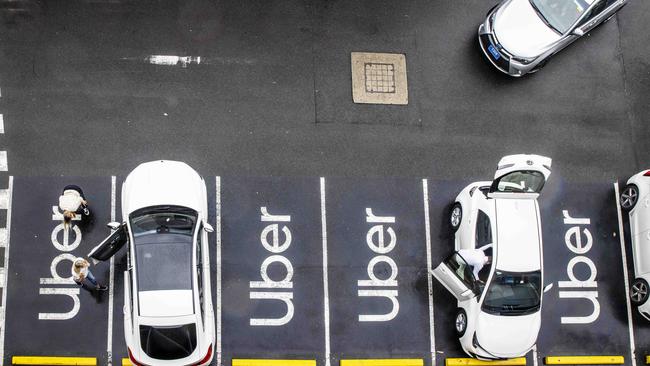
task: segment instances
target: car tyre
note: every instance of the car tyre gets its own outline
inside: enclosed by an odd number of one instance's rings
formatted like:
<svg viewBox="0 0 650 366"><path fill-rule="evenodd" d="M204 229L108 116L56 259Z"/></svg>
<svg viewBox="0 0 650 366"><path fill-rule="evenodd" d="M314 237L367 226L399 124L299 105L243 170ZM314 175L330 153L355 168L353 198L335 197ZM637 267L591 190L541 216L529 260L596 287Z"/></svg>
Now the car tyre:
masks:
<svg viewBox="0 0 650 366"><path fill-rule="evenodd" d="M450 225L453 232L457 231L462 221L462 215L463 213L461 204L457 202L455 202L452 207L451 209L450 216Z"/></svg>
<svg viewBox="0 0 650 366"><path fill-rule="evenodd" d="M633 209L638 201L639 195L638 187L633 184L629 184L624 187L623 191L620 196L620 204L621 208L625 211L629 211Z"/></svg>
<svg viewBox="0 0 650 366"><path fill-rule="evenodd" d="M630 298L632 302L635 306L639 306L644 304L647 300L649 296L649 289L648 282L642 278L638 278L633 281L630 291Z"/></svg>
<svg viewBox="0 0 650 366"><path fill-rule="evenodd" d="M467 328L467 315L465 311L461 308L459 308L455 319L455 328L458 338L462 337L465 333Z"/></svg>

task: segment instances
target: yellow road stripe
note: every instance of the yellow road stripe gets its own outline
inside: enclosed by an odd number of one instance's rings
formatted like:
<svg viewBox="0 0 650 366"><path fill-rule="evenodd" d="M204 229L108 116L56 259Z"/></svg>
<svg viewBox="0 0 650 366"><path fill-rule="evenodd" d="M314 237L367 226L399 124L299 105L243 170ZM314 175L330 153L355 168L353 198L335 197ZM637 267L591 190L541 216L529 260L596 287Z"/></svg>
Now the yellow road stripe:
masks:
<svg viewBox="0 0 650 366"><path fill-rule="evenodd" d="M97 365L97 361L95 357L56 357L34 356L12 356L12 364L15 365L80 365L93 366Z"/></svg>
<svg viewBox="0 0 650 366"><path fill-rule="evenodd" d="M340 360L340 366L423 366L425 362L421 359L357 359L353 360Z"/></svg>
<svg viewBox="0 0 650 366"><path fill-rule="evenodd" d="M611 356L549 356L545 357L545 363L554 365L569 364L574 364L572 365L581 364L601 365L606 364L624 364L624 356Z"/></svg>
<svg viewBox="0 0 650 366"><path fill-rule="evenodd" d="M646 355L645 358L645 362L646 364L650 364L650 356Z"/></svg>
<svg viewBox="0 0 650 366"><path fill-rule="evenodd" d="M472 358L448 358L444 361L446 366L462 366L495 365L526 365L526 357L520 357L511 359L503 360L485 361Z"/></svg>
<svg viewBox="0 0 650 366"><path fill-rule="evenodd" d="M123 358L122 361L122 366L131 366L133 365L130 360L129 358Z"/></svg>
<svg viewBox="0 0 650 366"><path fill-rule="evenodd" d="M232 366L316 366L316 360L293 360L271 359L232 359Z"/></svg>

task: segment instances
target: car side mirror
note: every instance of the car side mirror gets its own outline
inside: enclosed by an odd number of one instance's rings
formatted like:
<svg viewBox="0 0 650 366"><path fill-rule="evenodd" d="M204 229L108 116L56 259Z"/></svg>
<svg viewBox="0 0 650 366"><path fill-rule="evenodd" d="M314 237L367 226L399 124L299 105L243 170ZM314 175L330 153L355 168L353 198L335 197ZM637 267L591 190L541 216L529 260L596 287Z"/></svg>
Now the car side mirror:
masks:
<svg viewBox="0 0 650 366"><path fill-rule="evenodd" d="M116 230L120 228L122 224L118 222L109 222L106 226L113 230Z"/></svg>
<svg viewBox="0 0 650 366"><path fill-rule="evenodd" d="M575 28L572 33L577 36L580 37L582 37L585 33L582 29L578 27L579 28Z"/></svg>
<svg viewBox="0 0 650 366"><path fill-rule="evenodd" d="M549 291L553 288L553 284L552 283L547 285L544 288L543 292L545 293Z"/></svg>
<svg viewBox="0 0 650 366"><path fill-rule="evenodd" d="M203 228L207 233L211 233L214 232L214 229L209 223L205 222L203 224Z"/></svg>

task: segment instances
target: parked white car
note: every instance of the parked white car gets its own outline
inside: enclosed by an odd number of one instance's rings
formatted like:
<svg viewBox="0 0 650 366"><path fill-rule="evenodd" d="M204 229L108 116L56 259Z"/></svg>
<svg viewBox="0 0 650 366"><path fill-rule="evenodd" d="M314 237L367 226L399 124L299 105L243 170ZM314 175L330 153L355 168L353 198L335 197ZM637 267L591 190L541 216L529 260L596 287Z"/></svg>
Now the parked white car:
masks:
<svg viewBox="0 0 650 366"><path fill-rule="evenodd" d="M431 272L457 300L458 309L455 321L456 331L463 349L470 356L485 359L503 359L524 356L536 343L541 321L543 266L542 232L537 197L551 173L551 158L524 154L506 156L499 162L494 180L473 183L464 188L457 197L451 211L450 224L455 233L455 252ZM491 245L492 264L485 267L476 279L471 267L460 253ZM550 284L544 291L550 290Z"/></svg>
<svg viewBox="0 0 650 366"><path fill-rule="evenodd" d="M623 210L629 213L630 232L632 244L634 271L635 278L631 286L630 295L631 300L643 317L650 321L650 302L647 301L649 296L650 268L650 170L646 170L636 174L629 179L620 196L620 204Z"/></svg>
<svg viewBox="0 0 650 366"><path fill-rule="evenodd" d="M215 342L215 323L211 296L208 233L214 230L206 221L208 216L206 186L200 175L185 163L161 160L141 164L128 175L122 187L122 211L123 223L113 222L108 225L115 231L89 253L89 257L101 261L109 259L126 244L128 268L125 272L124 321L125 339L130 360L133 365L206 365L212 361Z"/></svg>

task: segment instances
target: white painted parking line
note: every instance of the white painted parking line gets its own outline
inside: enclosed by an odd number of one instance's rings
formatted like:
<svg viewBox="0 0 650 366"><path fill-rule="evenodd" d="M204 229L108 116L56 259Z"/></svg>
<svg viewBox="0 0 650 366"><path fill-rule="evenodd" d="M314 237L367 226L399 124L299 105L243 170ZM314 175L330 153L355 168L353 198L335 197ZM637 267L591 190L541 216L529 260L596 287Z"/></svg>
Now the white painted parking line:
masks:
<svg viewBox="0 0 650 366"><path fill-rule="evenodd" d="M629 292L629 278L627 264L627 260L625 244L622 214L620 204L619 186L618 181L614 183L614 189L615 193L617 214L619 230L619 237L622 256L622 261L624 280L625 293L628 322L628 327L630 342L630 351L632 366L636 366L635 343L632 314L631 303Z"/></svg>
<svg viewBox="0 0 650 366"><path fill-rule="evenodd" d="M537 348L535 344L532 349L533 366L538 366L538 357Z"/></svg>
<svg viewBox="0 0 650 366"><path fill-rule="evenodd" d="M0 114L0 134L4 134L4 123L3 114Z"/></svg>
<svg viewBox="0 0 650 366"><path fill-rule="evenodd" d="M11 203L13 188L13 176L10 176L5 196L6 220L6 239L4 259L3 272L0 276L4 277L2 281L3 287L2 306L0 309L0 360L4 360L5 329L6 307L6 303L8 291L8 284L7 277L9 265L10 245L11 215Z"/></svg>
<svg viewBox="0 0 650 366"><path fill-rule="evenodd" d="M325 178L321 176L320 183L321 213L323 260L324 310L325 347L325 365L330 366L331 362L330 337L330 314L329 299L328 276L328 261L327 238L326 206L325 182Z"/></svg>
<svg viewBox="0 0 650 366"><path fill-rule="evenodd" d="M222 296L221 279L222 281L221 270L222 272L221 263L221 188L221 181L218 175L215 180L216 188L216 244L217 286L216 284L217 299L216 312L217 310L216 321L216 350L217 366L222 366L222 341L221 336L222 314L222 305L221 300Z"/></svg>
<svg viewBox="0 0 650 366"><path fill-rule="evenodd" d="M5 151L0 151L0 171L8 171L7 152Z"/></svg>
<svg viewBox="0 0 650 366"><path fill-rule="evenodd" d="M108 314L107 346L107 365L112 366L112 349L113 327L114 290L114 256L112 256L110 260L109 277L109 291ZM116 221L116 176L111 176L111 222ZM115 230L111 230L113 233Z"/></svg>
<svg viewBox="0 0 650 366"><path fill-rule="evenodd" d="M434 316L433 287L432 280L432 276L429 271L432 269L432 252L431 243L430 222L429 203L428 182L427 178L422 180L423 190L423 200L425 220L425 234L426 242L427 264L427 277L428 289L429 311L430 335L430 341L431 365L436 366L436 346L435 339Z"/></svg>

